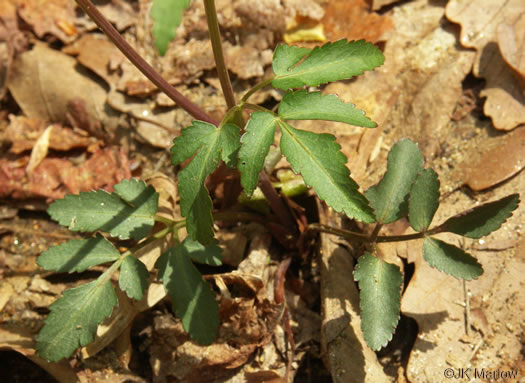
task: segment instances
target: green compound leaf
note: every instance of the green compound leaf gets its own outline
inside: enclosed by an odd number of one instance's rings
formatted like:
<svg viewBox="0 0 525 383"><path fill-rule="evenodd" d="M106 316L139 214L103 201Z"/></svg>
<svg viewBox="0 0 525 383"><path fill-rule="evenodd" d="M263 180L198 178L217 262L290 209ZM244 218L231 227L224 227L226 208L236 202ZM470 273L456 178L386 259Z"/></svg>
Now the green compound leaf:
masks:
<svg viewBox="0 0 525 383"><path fill-rule="evenodd" d="M42 253L37 259L37 264L46 270L54 270L58 272L82 272L91 267L109 262L116 261L120 255L119 251L114 247L112 243L99 234L97 234L96 238L72 240L57 246L52 247L48 250Z"/></svg>
<svg viewBox="0 0 525 383"><path fill-rule="evenodd" d="M431 169L424 169L417 177L410 192L409 203L409 221L412 228L419 233L427 230L439 205L439 188L440 184L437 174Z"/></svg>
<svg viewBox="0 0 525 383"><path fill-rule="evenodd" d="M153 187L147 186L144 182L132 179L123 181L119 184L114 186L115 192L111 193L101 190L89 192L82 192L78 195L67 195L64 199L58 200L50 205L48 212L52 218L73 231L93 232L100 231L108 232L111 236L127 239L131 238L140 239L146 236L154 226L154 219L158 206L158 194Z"/></svg>
<svg viewBox="0 0 525 383"><path fill-rule="evenodd" d="M273 70L275 74L287 72L291 67L295 65L304 57L309 54L312 50L308 48L287 45L285 44L281 44L276 47L273 58L272 65Z"/></svg>
<svg viewBox="0 0 525 383"><path fill-rule="evenodd" d="M111 314L112 310L117 304L117 298L110 280L102 283L99 279L64 292L64 295L50 306L51 311L45 322L44 326L38 335L36 349L39 355L48 361L57 361L65 357L69 357L77 347L85 346L93 341L98 325Z"/></svg>
<svg viewBox="0 0 525 383"><path fill-rule="evenodd" d="M321 84L350 78L354 76L362 74L365 70L370 70L383 64L384 57L380 50L371 43L367 43L363 40L349 42L344 39L333 43L328 43L320 47L314 48L306 58L298 64L292 67L298 61L294 62L302 52L296 50L295 52L288 52L289 56L280 63L272 65L276 76L271 83L275 87L284 90L291 88L299 88L305 86L316 86ZM276 51L274 59L278 56Z"/></svg>
<svg viewBox="0 0 525 383"><path fill-rule="evenodd" d="M169 296L171 297L176 314L182 319L182 323L184 328L190 335L194 339L202 345L208 345L212 343L216 335L219 324L218 306L214 295L207 282L205 282L199 272L193 264L184 246L179 245L170 249L159 258L156 265L159 269L159 277L162 281Z"/></svg>
<svg viewBox="0 0 525 383"><path fill-rule="evenodd" d="M513 211L518 207L519 202L519 194L513 194L499 200L481 205L450 218L440 226L440 232L450 232L471 238L479 238L487 235L496 230L511 216Z"/></svg>
<svg viewBox="0 0 525 383"><path fill-rule="evenodd" d="M129 297L137 300L141 300L148 285L149 272L144 264L138 259L132 256L126 256L123 261L120 267L119 285L120 289L126 292Z"/></svg>
<svg viewBox="0 0 525 383"><path fill-rule="evenodd" d="M424 258L430 266L435 268L458 279L472 280L480 276L483 272L483 268L476 259L461 249L457 247L437 239L429 237L426 237L424 241L423 252Z"/></svg>
<svg viewBox="0 0 525 383"><path fill-rule="evenodd" d="M241 147L239 151L239 160L238 167L241 174L241 183L247 196L251 196L257 186L259 174L263 168L265 159L274 140L276 121L273 114L264 112L256 112L251 114L251 116L245 128L245 133L241 139Z"/></svg>
<svg viewBox="0 0 525 383"><path fill-rule="evenodd" d="M169 44L175 37L177 27L180 25L184 11L188 7L190 0L154 0L151 11L151 16L154 20L152 33L154 38L155 46L162 57L165 54Z"/></svg>
<svg viewBox="0 0 525 383"><path fill-rule="evenodd" d="M305 90L300 90L293 92L287 92L284 96L279 106L278 113L282 119L291 120L317 120L336 121L346 123L352 125L373 128L378 125L369 119L362 110L357 109L353 104L345 103L334 94L328 95L324 95L320 92L309 92Z"/></svg>
<svg viewBox="0 0 525 383"><path fill-rule="evenodd" d="M181 136L177 137L171 150L172 154L172 163L176 165L196 154L191 162L179 174L179 187L181 214L187 218L187 229L192 238L207 243L213 237L211 213L212 204L206 189L203 185L208 175L219 166L221 158L229 165L235 165L235 156L240 144L239 131L238 127L232 124L226 124L220 129L206 122L194 121L193 125L183 130Z"/></svg>
<svg viewBox="0 0 525 383"><path fill-rule="evenodd" d="M377 351L386 345L391 339L398 322L399 318L401 294L402 274L397 266L392 264L387 263L367 253L359 258L358 263L354 271L354 279L359 282L361 315L362 316L361 325L364 337L367 343L372 350Z"/></svg>
<svg viewBox="0 0 525 383"><path fill-rule="evenodd" d="M405 216L408 212L408 197L413 183L417 176L423 169L423 158L416 144L407 139L402 139L394 145L388 156L386 173L380 182L366 191L365 194L375 211L375 215L378 222L384 224L391 223Z"/></svg>
<svg viewBox="0 0 525 383"><path fill-rule="evenodd" d="M211 199L205 186L200 187L196 200L187 214L186 221L186 227L188 234L192 239L196 240L205 245L209 243L214 237L213 230L212 203Z"/></svg>
<svg viewBox="0 0 525 383"><path fill-rule="evenodd" d="M358 192L358 186L350 177L350 173L345 164L347 159L340 151L340 147L335 141L335 137L329 134L318 134L293 128L283 121L278 121L282 134L280 144L281 150L288 160L296 173L301 173L306 184L313 187L318 196L336 211L345 213L348 217L369 223L374 222L373 212L364 196Z"/></svg>
<svg viewBox="0 0 525 383"><path fill-rule="evenodd" d="M206 264L214 266L218 266L222 265L222 258L221 254L222 252L221 248L217 245L218 241L214 239L209 245L205 246L198 242L193 240L190 238L186 238L181 244L184 249L186 253L192 260L202 264Z"/></svg>

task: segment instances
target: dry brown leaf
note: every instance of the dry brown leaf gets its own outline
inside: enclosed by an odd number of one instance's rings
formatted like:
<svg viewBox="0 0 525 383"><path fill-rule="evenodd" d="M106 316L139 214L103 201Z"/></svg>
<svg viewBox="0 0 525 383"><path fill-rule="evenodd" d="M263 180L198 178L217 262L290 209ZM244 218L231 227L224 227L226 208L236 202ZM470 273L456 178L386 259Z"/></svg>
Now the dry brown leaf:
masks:
<svg viewBox="0 0 525 383"><path fill-rule="evenodd" d="M525 165L525 126L518 128L502 137L483 140L483 147L476 146L470 150L472 153L467 152L465 156L466 160L458 171L463 173L462 178L467 185L473 190L478 191L484 190L502 182L513 176L521 171Z"/></svg>
<svg viewBox="0 0 525 383"><path fill-rule="evenodd" d="M19 16L28 24L32 26L35 33L39 38L43 38L48 34L54 35L65 43L71 42L77 38L78 32L75 27L76 13L76 4L68 0L14 0L17 3Z"/></svg>
<svg viewBox="0 0 525 383"><path fill-rule="evenodd" d="M384 34L392 29L393 24L390 18L369 11L369 6L365 0L332 0L328 2L324 8L325 14L321 21L325 28L325 33L328 40L333 41L345 38L349 40L357 40L364 39L371 42L376 42L384 39Z"/></svg>
<svg viewBox="0 0 525 383"><path fill-rule="evenodd" d="M39 118L29 118L22 116L9 115L10 122L3 134L2 139L8 142L12 145L8 150L12 153L18 154L33 148L38 137L45 131L47 123ZM65 128L58 124L54 124L53 132L50 136L49 145L50 149L65 151L75 148L87 147L94 142L92 138L80 135L69 128Z"/></svg>
<svg viewBox="0 0 525 383"><path fill-rule="evenodd" d="M110 42L103 34L85 34L72 44L64 48L62 52L76 56L78 62L98 75L102 78L110 85L115 81L112 77L115 67L119 65L124 61L125 57L112 42Z"/></svg>
<svg viewBox="0 0 525 383"><path fill-rule="evenodd" d="M53 130L53 125L49 125L40 136L36 141L31 153L28 163L26 167L26 172L30 177L33 172L34 168L38 166L47 155L49 147L50 136Z"/></svg>
<svg viewBox="0 0 525 383"><path fill-rule="evenodd" d="M15 161L2 158L0 162L0 197L5 198L23 199L36 197L41 198L59 199L70 193L77 194L81 191L88 191L101 188L111 191L114 184L131 177L128 157L123 150L115 147L110 147L96 151L87 161L75 167L69 160L55 158L45 158L34 170L29 177L24 168L30 157L22 157ZM104 168L104 172L99 171Z"/></svg>
<svg viewBox="0 0 525 383"><path fill-rule="evenodd" d="M521 84L523 89L525 89L525 12L520 15L513 25L511 24L502 23L498 26L497 33L497 38L500 51L507 64L514 70L515 74L521 78Z"/></svg>
<svg viewBox="0 0 525 383"><path fill-rule="evenodd" d="M20 327L3 324L0 328L0 349L6 349L15 351L23 355L42 368L52 376L60 383L67 383L78 382L79 380L73 369L66 360L54 363L49 362L43 359L36 354L35 347L34 334L25 327Z"/></svg>
<svg viewBox="0 0 525 383"><path fill-rule="evenodd" d="M476 76L485 78L487 82L485 89L481 92L481 96L487 97L484 107L485 114L490 116L496 129L510 130L519 125L525 123L525 96L523 90L517 82L513 70L504 61L497 44L497 29L500 24L514 25L518 19L525 11L525 3L521 0L510 0L496 3L490 0L478 1L472 0L468 1L452 0L447 4L446 13L448 19L461 25L461 32L460 43L466 47L475 48L477 52L473 71Z"/></svg>
<svg viewBox="0 0 525 383"><path fill-rule="evenodd" d="M94 123L101 122L106 128L110 128L111 122L104 108L106 92L101 86L90 78L88 72L82 68L76 68L76 60L62 53L49 48L43 44L37 43L32 50L17 57L8 84L9 90L27 117L39 118L51 122L62 122L67 121L68 103L74 100L83 100L89 117Z"/></svg>

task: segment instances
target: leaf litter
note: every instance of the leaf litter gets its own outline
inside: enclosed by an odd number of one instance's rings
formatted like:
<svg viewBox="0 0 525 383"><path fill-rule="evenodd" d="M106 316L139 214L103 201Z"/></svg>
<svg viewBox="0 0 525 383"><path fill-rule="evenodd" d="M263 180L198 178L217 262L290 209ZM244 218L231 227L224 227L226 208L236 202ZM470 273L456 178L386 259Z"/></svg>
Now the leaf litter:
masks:
<svg viewBox="0 0 525 383"><path fill-rule="evenodd" d="M387 59L384 66L353 81L326 86L325 94L336 93L364 110L380 127L364 132L335 123L316 123L317 131L334 133L348 158L353 178L366 188L377 181L385 165L387 149L402 135L414 139L441 176L443 198L437 220L472 205L467 195L457 188L463 185L484 192L473 197L481 202L523 189L521 127L510 134L497 133L476 107L457 122L450 119L470 83L464 79L472 69L475 76L488 76L481 97L486 96L485 110L496 128L510 130L524 122L507 116L519 115L523 102L507 102L509 95L522 91L521 23L515 2L505 2L490 28L483 31L488 40L475 45L462 37L480 31L476 24L468 24L475 14L468 6L459 15L453 12L457 3L417 1L386 6L380 15L369 11L363 2L318 2L272 1L253 13L249 2L217 1L221 26L229 38L225 43L227 60L239 85L263 78L271 62L271 52L282 35L293 23L323 25L325 38L332 41L340 37L381 41ZM43 12L34 0L17 12L41 40L56 41L52 49L40 42L32 49L46 62L42 78L32 79L46 92L53 89L60 97L31 100L32 83L24 91L10 90L13 101L0 104L12 114L2 125L2 139L11 151L0 158L0 182L3 199L35 197L56 199L68 192L111 186L120 180L155 167L165 169L162 163L136 168L126 151L144 146L143 142L163 149L191 119L163 98L99 33L93 33L94 24L72 12L74 4L55 1ZM355 285L341 288L352 267L342 265L315 272L317 260L294 261L284 289L298 348L290 379L296 374L300 360L314 363L319 346L334 381L386 381L434 382L436 366L463 366L466 362L489 368L518 366L520 326L519 271L521 266L516 239L524 208L519 209L506 230L464 245L479 250L475 255L485 267L487 279L472 282L470 338L465 338L462 324L465 308L453 302L465 300L453 279L427 273L404 245L392 248L415 264L415 272L402 300L402 312L418 321L419 336L398 369L384 369L379 358L364 345L360 331ZM102 327L94 344L81 351L86 360L77 362L76 373L81 379L139 379L129 368L157 382L174 377L181 379L272 378L285 375L288 354L284 325L276 319L282 308L273 303L272 280L280 255L261 228L244 233L249 251L239 267L243 274L228 273L207 277L218 293L224 325L221 339L211 348L195 348L163 304L164 290L151 285L149 299L136 308L125 295L113 317ZM149 31L148 2L130 5L121 1L108 1L101 7L127 38L169 81L218 118L226 111L220 93L213 86L214 72L202 3L193 1L165 57L156 57ZM31 55L20 36L12 12L0 9L9 36L17 35L18 45L0 33L0 50L8 59L0 74L19 70L24 56ZM39 313L16 301L17 296L36 294L35 289L22 293L32 280L28 276L18 288L4 290L7 298L2 318L19 318L22 313L41 321ZM31 148L49 124L53 124L47 153L29 178L26 172ZM291 282L297 272L297 263L321 282L320 291L315 282L310 297L292 292ZM322 327L310 306L306 314L297 309L320 294L323 306ZM6 273L22 265L12 261L21 251L11 246L2 249ZM143 255L152 265L163 244L156 244ZM484 69L482 58L487 53L500 72ZM172 191L163 209L168 215L178 197ZM174 190L169 181L161 177L156 180L159 190ZM58 81L63 70L75 85ZM311 335L299 341L301 330L311 327ZM108 146L116 136L125 149ZM117 360L108 344L115 340L114 349L122 353ZM106 369L119 359L120 371ZM420 292L426 293L428 305L421 304ZM502 268L517 270L504 278ZM349 263L348 253L335 259ZM16 71L13 78L10 88L17 89ZM152 360L138 363L137 354ZM335 239L322 237L323 247ZM280 97L276 93L267 92L268 99ZM374 1L375 10L387 3ZM342 281L339 285L330 288L330 281ZM61 289L53 289L50 298L58 295ZM354 22L342 15L357 15ZM50 286L71 287L69 282ZM85 89L74 98L74 89ZM59 17L49 18L52 8ZM475 53L459 46L475 47ZM8 109L15 101L20 109ZM225 225L223 233L235 233ZM439 282L440 289L427 290ZM301 283L312 283L299 275ZM461 35L454 23L461 23ZM62 53L55 49L65 43ZM341 356L353 354L352 361ZM511 345L501 352L501 344Z"/></svg>

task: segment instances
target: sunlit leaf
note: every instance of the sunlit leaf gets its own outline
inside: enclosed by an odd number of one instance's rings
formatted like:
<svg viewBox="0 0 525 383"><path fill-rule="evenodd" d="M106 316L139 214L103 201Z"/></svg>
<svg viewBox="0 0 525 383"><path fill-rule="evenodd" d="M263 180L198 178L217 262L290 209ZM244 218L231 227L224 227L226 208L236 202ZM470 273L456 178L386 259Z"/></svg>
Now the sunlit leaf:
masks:
<svg viewBox="0 0 525 383"><path fill-rule="evenodd" d="M365 222L374 222L373 213L365 197L358 192L358 186L350 177L350 173L345 164L347 159L340 150L340 146L335 142L335 137L328 134L319 134L297 129L280 120L279 125L282 133L280 144L282 152L290 163L294 171L302 175L306 184L313 187L318 196L338 212L343 212L349 217Z"/></svg>
<svg viewBox="0 0 525 383"><path fill-rule="evenodd" d="M479 238L487 235L496 230L511 216L513 211L518 207L519 201L519 194L513 194L499 200L481 205L450 218L440 226L440 231L450 232L471 238Z"/></svg>
<svg viewBox="0 0 525 383"><path fill-rule="evenodd" d="M97 235L96 238L82 239L74 239L60 245L52 247L40 255L37 259L37 264L46 270L54 270L58 272L82 272L91 267L109 262L116 261L120 255L119 251L106 239L102 235Z"/></svg>
<svg viewBox="0 0 525 383"><path fill-rule="evenodd" d="M304 52L296 50L288 52L288 56L279 63L273 65L275 76L272 82L273 86L280 89L299 88L305 86L316 86L321 84L350 78L363 73L364 71L373 69L383 64L384 56L376 46L363 40L349 42L344 39L333 43L328 43L311 51L306 58L293 67L293 65L299 61L298 56ZM274 60L282 54L275 53ZM281 46L280 50L288 51Z"/></svg>
<svg viewBox="0 0 525 383"><path fill-rule="evenodd" d="M456 278L468 280L475 279L483 273L482 267L476 259L461 249L455 246L434 238L426 237L424 241L423 252L424 258L429 265L439 270Z"/></svg>
<svg viewBox="0 0 525 383"><path fill-rule="evenodd" d="M410 192L409 203L409 218L410 224L415 231L421 232L427 230L439 205L439 188L440 184L437 174L431 169L425 169L417 176Z"/></svg>
<svg viewBox="0 0 525 383"><path fill-rule="evenodd" d="M273 114L262 112L256 112L251 114L251 116L245 128L245 133L241 139L241 147L239 151L239 162L238 166L241 174L241 183L247 196L251 196L257 185L259 174L263 168L265 159L274 140L276 120Z"/></svg>
<svg viewBox="0 0 525 383"><path fill-rule="evenodd" d="M57 200L50 205L48 212L52 218L73 231L80 231L87 232L102 231L107 232L112 236L124 239L132 238L139 239L143 238L151 231L158 206L158 196L153 187L147 186L144 182L132 179L123 181L119 184L114 186L115 192L111 193L101 190L81 193L77 195L66 195L64 199Z"/></svg>
<svg viewBox="0 0 525 383"><path fill-rule="evenodd" d="M367 253L360 257L354 271L354 279L359 282L360 293L361 321L361 326L365 340L371 349L376 351L382 348L390 341L399 320L401 293L402 275L398 267L395 265L387 263L382 260Z"/></svg>
<svg viewBox="0 0 525 383"><path fill-rule="evenodd" d="M194 156L190 163L179 173L179 186L181 214L187 218L187 229L193 239L197 239L203 243L207 243L213 237L211 214L211 201L206 189L203 185L208 175L216 169L220 162L221 158L231 165L235 164L236 153L240 145L239 128L232 124L226 124L220 129L206 122L194 121L193 125L183 130L181 136L177 137L171 150L172 154L172 163L176 165L189 158Z"/></svg>
<svg viewBox="0 0 525 383"><path fill-rule="evenodd" d="M311 49L302 47L288 45L286 44L280 44L276 47L273 58L272 66L274 73L286 73L289 69L295 65L304 57L311 52Z"/></svg>
<svg viewBox="0 0 525 383"><path fill-rule="evenodd" d="M151 16L154 21L152 30L155 46L162 57L164 55L170 43L175 37L177 27L180 25L184 11L188 7L190 0L153 0L151 11Z"/></svg>
<svg viewBox="0 0 525 383"><path fill-rule="evenodd" d="M307 92L305 89L293 92L287 92L279 105L278 114L282 119L293 120L317 120L336 121L358 126L373 128L378 125L369 119L362 110L356 109L354 104L345 103L334 94L324 95L320 92Z"/></svg>
<svg viewBox="0 0 525 383"><path fill-rule="evenodd" d="M365 194L375 211L375 215L378 222L385 224L391 223L405 216L408 212L408 197L413 183L418 174L423 170L423 158L416 144L407 139L402 139L394 145L388 156L387 165L387 170L381 181L376 185L367 190Z"/></svg>
<svg viewBox="0 0 525 383"><path fill-rule="evenodd" d="M133 256L126 256L123 261L120 267L119 285L120 289L126 292L129 297L137 300L141 300L148 285L149 272L144 264L138 259Z"/></svg>
<svg viewBox="0 0 525 383"><path fill-rule="evenodd" d="M57 361L65 357L69 357L78 347L85 346L93 341L98 325L111 314L112 310L117 304L117 298L110 280L102 281L102 277L97 280L66 291L63 296L53 303L50 307L51 312L45 321L45 324L38 336L36 350L41 357L50 361Z"/></svg>

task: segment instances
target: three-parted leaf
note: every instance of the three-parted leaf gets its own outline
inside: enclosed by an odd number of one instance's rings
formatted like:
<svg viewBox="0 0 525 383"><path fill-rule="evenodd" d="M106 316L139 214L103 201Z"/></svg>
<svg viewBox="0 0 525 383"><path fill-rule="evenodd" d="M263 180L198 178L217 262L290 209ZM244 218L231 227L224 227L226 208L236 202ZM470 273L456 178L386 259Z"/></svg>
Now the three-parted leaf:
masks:
<svg viewBox="0 0 525 383"><path fill-rule="evenodd" d="M44 326L38 335L36 349L40 356L50 361L57 361L72 354L74 350L93 341L98 325L111 314L113 308L117 303L117 298L110 280L103 282L100 279L63 292L65 294L50 306L51 311L45 322Z"/></svg>
<svg viewBox="0 0 525 383"><path fill-rule="evenodd" d="M286 44L281 44L276 47L273 57L272 64L272 68L275 74L282 74L287 72L291 68L299 62L300 60L311 52L311 49L302 47L295 46L291 46Z"/></svg>
<svg viewBox="0 0 525 383"><path fill-rule="evenodd" d="M182 320L183 327L190 335L194 339L204 346L212 343L216 335L219 324L218 307L214 294L207 283L202 278L199 272L192 263L185 247L181 245L177 245L166 252L159 258L156 265L159 269L159 278L162 280L166 290L171 298L176 313Z"/></svg>
<svg viewBox="0 0 525 383"><path fill-rule="evenodd" d="M141 239L149 233L154 223L154 219L158 206L158 196L153 187L147 185L142 181L132 179L123 181L119 184L114 186L115 192L109 193L103 190L88 192L82 192L77 195L67 195L64 199L58 200L50 205L48 212L52 218L73 231L93 232L98 231L108 232L112 236L124 239L132 238Z"/></svg>
<svg viewBox="0 0 525 383"><path fill-rule="evenodd" d="M152 30L155 46L162 57L165 53L169 44L175 37L177 27L180 25L184 11L189 6L189 0L153 0L153 4L151 10L151 16L154 21Z"/></svg>
<svg viewBox="0 0 525 383"><path fill-rule="evenodd" d="M440 227L440 232L450 232L471 238L479 238L489 234L497 229L511 216L513 211L518 207L519 201L519 194L513 194L499 200L481 205L450 218L443 223Z"/></svg>
<svg viewBox="0 0 525 383"><path fill-rule="evenodd" d="M359 282L361 315L362 317L361 326L365 340L372 350L377 351L386 345L391 339L399 319L402 276L399 268L395 265L387 263L382 260L367 253L359 258L358 263L354 271L354 279Z"/></svg>
<svg viewBox="0 0 525 383"><path fill-rule="evenodd" d="M285 90L291 88L297 88L305 86L316 86L324 83L346 79L361 74L366 70L370 70L383 64L384 56L376 46L363 40L349 42L344 39L333 43L329 43L313 49L304 60L295 65L302 57L298 56L305 51L290 51L288 57L283 62L273 66L275 77L272 82L273 87ZM274 59L279 56L276 51ZM281 50L286 51L282 46Z"/></svg>
<svg viewBox="0 0 525 383"><path fill-rule="evenodd" d="M324 95L320 92L309 92L305 90L301 90L293 92L287 92L284 96L279 106L278 113L282 119L293 120L322 120L343 122L352 125L373 128L378 125L369 119L362 110L358 109L352 104L346 103L333 94L328 95Z"/></svg>
<svg viewBox="0 0 525 383"><path fill-rule="evenodd" d="M126 256L123 261L120 267L119 285L120 289L126 292L129 297L137 300L141 300L148 285L149 272L144 264L138 259L133 256Z"/></svg>
<svg viewBox="0 0 525 383"><path fill-rule="evenodd" d="M265 159L274 140L276 120L273 114L264 112L256 112L251 114L251 116L245 128L245 133L241 138L241 147L239 151L239 161L238 165L241 176L241 183L247 196L251 196L258 183L258 176L264 165Z"/></svg>
<svg viewBox="0 0 525 383"><path fill-rule="evenodd" d="M409 221L412 228L416 231L421 232L427 230L439 205L439 188L440 184L437 174L431 169L425 169L417 176L410 192L409 201Z"/></svg>
<svg viewBox="0 0 525 383"><path fill-rule="evenodd" d="M384 176L378 184L367 190L365 194L375 211L375 216L378 222L385 224L391 223L405 216L408 212L408 197L413 183L418 174L423 170L423 158L416 144L407 139L402 139L394 145L388 156L387 163L387 170Z"/></svg>
<svg viewBox="0 0 525 383"><path fill-rule="evenodd" d="M91 267L94 266L117 260L120 255L119 251L114 247L112 243L99 234L95 238L83 239L74 239L60 245L52 247L40 255L37 259L37 264L46 270L54 270L58 272L82 272Z"/></svg>
<svg viewBox="0 0 525 383"><path fill-rule="evenodd" d="M211 201L207 191L203 185L208 175L216 169L222 159L230 165L234 165L236 160L236 153L240 145L239 128L232 124L226 124L220 129L206 122L194 121L193 125L183 130L181 136L177 137L171 150L172 154L172 163L176 165L195 155L190 163L179 174L179 187L181 214L187 218L187 229L192 238L207 244L213 238L211 212Z"/></svg>
<svg viewBox="0 0 525 383"><path fill-rule="evenodd" d="M455 246L434 238L426 237L424 241L423 252L424 258L429 265L447 274L459 279L471 280L476 278L483 273L483 268L476 259L461 249Z"/></svg>
<svg viewBox="0 0 525 383"><path fill-rule="evenodd" d="M343 212L349 217L365 222L374 222L373 212L364 196L358 192L358 186L350 177L350 173L345 164L347 159L340 151L340 147L335 141L335 137L328 134L318 134L293 128L283 121L279 121L282 136L280 142L281 150L290 163L294 171L302 175L306 184L313 187L318 196L338 212Z"/></svg>

